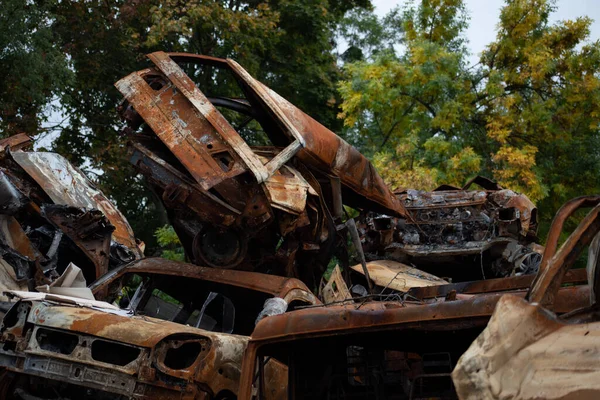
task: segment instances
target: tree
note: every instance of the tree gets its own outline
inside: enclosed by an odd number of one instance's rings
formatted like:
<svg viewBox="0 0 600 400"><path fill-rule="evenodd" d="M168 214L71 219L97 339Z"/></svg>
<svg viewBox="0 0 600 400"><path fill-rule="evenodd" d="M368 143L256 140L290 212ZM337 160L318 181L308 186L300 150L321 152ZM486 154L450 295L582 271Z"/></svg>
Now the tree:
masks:
<svg viewBox="0 0 600 400"><path fill-rule="evenodd" d="M169 43L172 48L225 58L233 58L258 79L325 125L332 127L341 127L336 115L338 111L336 84L340 77L340 70L336 64L334 35L338 24L348 9L371 9L369 0L338 1L318 0L224 1L200 0L192 1L168 0L153 8L153 22L147 44Z"/></svg>
<svg viewBox="0 0 600 400"><path fill-rule="evenodd" d="M343 100L341 115L354 136L366 137L366 153L375 153L375 164L394 186L413 186L425 189L432 188L440 181L460 181L480 168L481 160L464 141L459 122L473 107L468 103L472 94L465 90L469 76L462 76L467 52L459 33L467 26L462 1L422 1L419 7L411 7L402 12L397 10L388 16L385 26L398 32L405 53L398 57L391 46L375 54L373 58L346 65L346 71L349 78L340 84L340 90ZM396 150L397 156L386 150L390 148Z"/></svg>
<svg viewBox="0 0 600 400"><path fill-rule="evenodd" d="M93 0L84 1L57 2L52 9L53 21L52 28L58 38L58 44L71 61L74 78L60 101L68 120L53 143L52 149L64 155L74 164L81 167L117 205L128 219L138 237L147 243L148 253L152 253L156 245L155 230L168 222L160 205L129 164L126 148L126 142L118 133L122 124L115 110L122 96L113 86L116 81L128 74L147 66L143 54L158 49L144 46L147 29L151 22L151 8L159 1L147 0Z"/></svg>
<svg viewBox="0 0 600 400"><path fill-rule="evenodd" d="M51 0L42 1L26 0L0 0L0 65L3 75L0 85L0 136L8 136L23 132L33 135L43 132L42 124L48 117L47 107L52 107L52 101L62 95L71 81L72 75L66 58L57 44L56 35L51 29L52 17L49 11L55 3Z"/></svg>
<svg viewBox="0 0 600 400"><path fill-rule="evenodd" d="M501 11L496 40L488 45L477 65L469 65L463 34L469 20L462 0L422 0L417 5L411 4L402 12L396 10L396 23L388 26L398 32L400 45L346 66L346 77L339 87L343 101L341 114L351 138L357 138L375 158L375 163L392 185L430 189L441 183L462 184L466 178L479 174L493 176L501 185L527 194L532 200L540 202L547 219L567 198L599 191L600 154L597 149L600 139L598 128L600 121L599 103L600 42L587 43L591 20L586 17L550 24L547 19L554 8L554 2L545 0L508 0Z"/></svg>

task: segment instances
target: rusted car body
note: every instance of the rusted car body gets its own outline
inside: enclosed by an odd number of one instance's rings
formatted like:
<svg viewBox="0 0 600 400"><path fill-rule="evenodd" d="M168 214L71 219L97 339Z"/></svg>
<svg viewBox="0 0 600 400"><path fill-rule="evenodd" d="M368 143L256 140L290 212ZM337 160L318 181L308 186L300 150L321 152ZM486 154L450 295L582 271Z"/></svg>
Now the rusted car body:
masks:
<svg viewBox="0 0 600 400"><path fill-rule="evenodd" d="M148 56L155 67L132 73L115 84L126 100L119 109L128 126L123 130L131 140L132 163L145 177L162 200L189 258L196 264L222 268L250 269L301 278L306 282L317 281L335 250L337 226L343 213L343 203L359 209L365 208L400 217L407 215L404 206L385 184L370 162L353 147L252 77L234 61L189 54L156 52ZM220 96L209 86L211 74L230 75L233 89L226 95ZM250 134L244 132L252 121L255 128ZM249 146L261 138L263 146Z"/></svg>
<svg viewBox="0 0 600 400"><path fill-rule="evenodd" d="M483 177L476 177L461 188L443 186L432 192L405 190L396 193L412 218L402 219L369 211L361 216L360 223L364 251L370 259L385 258L414 265L428 272L458 280L471 280L477 277L481 279L505 276L531 274L537 272L541 259L542 246L536 245L537 210L534 204L525 196L503 188ZM474 184L480 186L479 190L470 187Z"/></svg>
<svg viewBox="0 0 600 400"><path fill-rule="evenodd" d="M506 295L501 298L488 325L460 359L452 375L460 399L594 399L600 397L600 363L598 359L600 348L600 326L596 296L600 282L598 278L598 255L600 244L600 196L590 196L575 199L564 205L559 211L553 222L541 267L525 298ZM562 278L588 245L590 244L587 270L590 288L590 293L582 307L564 315L558 315ZM563 224L574 212L583 207L594 207L560 248L556 251Z"/></svg>
<svg viewBox="0 0 600 400"><path fill-rule="evenodd" d="M108 199L78 170L63 157L54 153L24 151L32 142L26 135L16 135L0 141L0 250L3 278L0 283L3 289L32 289L36 286L49 283L61 273L72 262L80 267L88 281L93 281L111 268L141 258L142 252L126 219Z"/></svg>
<svg viewBox="0 0 600 400"><path fill-rule="evenodd" d="M551 232L538 277L529 275L417 288L412 289L398 301L367 302L358 301L340 306L313 307L271 317L259 322L247 347L242 370L239 399L247 400L261 398L261 391L267 387L263 379L265 362L274 358L289 366L288 399L345 399L356 398L389 399L458 398L450 375L456 362L485 327L500 300L505 298L522 299L526 297L530 286L536 287L537 282L548 280L545 267L551 259L563 267L552 278L554 311L559 314L569 313L589 304L590 289L585 270L568 270L575 255L572 251L554 253L560 228L554 227ZM586 242L585 234L579 228L570 241L573 249ZM467 380L474 373L471 368L465 375ZM470 398L486 398L482 391L482 395ZM316 358L327 362L314 363ZM600 226L600 218L595 223Z"/></svg>
<svg viewBox="0 0 600 400"><path fill-rule="evenodd" d="M248 339L242 336L211 332L175 323L142 316L133 316L107 303L82 304L77 298L53 300L46 299L42 301L22 299L6 314L2 328L3 347L0 351L0 365L4 368L0 396L6 399L36 398L41 399L68 398L119 399L132 398L145 399L197 399L234 398L238 385L242 354Z"/></svg>
<svg viewBox="0 0 600 400"><path fill-rule="evenodd" d="M114 269L89 287L96 296L112 301L123 294L123 287L132 282L139 283L125 310L108 303L53 295L18 293L23 298L6 314L1 332L0 366L5 368L3 379L7 380L0 397L8 398L20 392L46 399L44 391L55 391L65 398L208 399L234 399L237 392L242 356L249 337L238 334L249 334L265 300L271 297L283 298L292 307L302 305L316 305L321 304L303 283L295 279L242 271L228 271L159 259L148 258ZM269 366L270 395L266 398L277 399L286 388L285 367L273 361Z"/></svg>

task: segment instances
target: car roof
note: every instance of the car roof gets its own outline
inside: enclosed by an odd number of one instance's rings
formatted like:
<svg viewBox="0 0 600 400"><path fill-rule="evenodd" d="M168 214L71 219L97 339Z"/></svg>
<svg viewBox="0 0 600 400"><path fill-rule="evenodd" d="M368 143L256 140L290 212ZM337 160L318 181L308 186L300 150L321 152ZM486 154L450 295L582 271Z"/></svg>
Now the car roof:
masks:
<svg viewBox="0 0 600 400"><path fill-rule="evenodd" d="M284 297L290 291L295 289L311 293L304 283L298 279L254 272L212 268L160 258L145 258L117 268L111 271L88 286L95 294L105 286L125 274L132 273L145 273L184 277L190 279L196 279L239 287L280 297Z"/></svg>

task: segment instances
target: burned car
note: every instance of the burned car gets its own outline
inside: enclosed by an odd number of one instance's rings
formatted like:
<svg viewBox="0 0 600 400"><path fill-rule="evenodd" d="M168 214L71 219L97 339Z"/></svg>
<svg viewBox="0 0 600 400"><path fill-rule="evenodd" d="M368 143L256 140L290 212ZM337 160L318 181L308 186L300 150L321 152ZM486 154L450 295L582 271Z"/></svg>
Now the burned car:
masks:
<svg viewBox="0 0 600 400"><path fill-rule="evenodd" d="M31 143L31 139L23 134L0 140L0 268L2 274L0 289L32 290L36 286L49 283L60 275L71 262L82 268L86 279L91 282L105 273L110 269L142 257L143 246L136 241L132 230L126 219L101 191L63 157L55 153L24 151Z"/></svg>
<svg viewBox="0 0 600 400"><path fill-rule="evenodd" d="M314 306L267 318L258 323L246 350L238 398L242 400L260 399L269 393L266 364L274 359L289 367L287 399L426 399L430 398L453 399L539 399L596 398L598 393L598 314L595 300L598 289L600 235L593 241L587 269L570 269L583 250L600 231L600 196L573 199L559 210L551 228L538 274L412 288L403 296L378 302L349 298L334 305ZM557 247L564 221L578 209L585 206L594 207L557 252ZM542 308L550 308L553 314ZM327 361L319 363L315 359Z"/></svg>
<svg viewBox="0 0 600 400"><path fill-rule="evenodd" d="M345 240L345 234L338 234L344 204L359 209L365 208L400 217L407 215L403 205L385 184L372 165L361 153L313 119L252 77L234 61L190 54L157 52L148 55L154 67L132 73L115 84L125 98L119 110L127 125L123 131L130 141L132 163L162 200L189 259L196 264L219 268L252 270L300 278L310 286L316 286L330 258ZM228 76L230 84L213 87L211 74Z"/></svg>
<svg viewBox="0 0 600 400"><path fill-rule="evenodd" d="M3 346L0 352L0 364L2 368L0 397L4 399L51 399L66 398L77 399L174 398L204 399L233 397L237 390L241 354L246 345L247 337L205 331L175 323L131 314L107 303L97 302L68 297L27 292L13 292L20 300L5 316L1 330Z"/></svg>
<svg viewBox="0 0 600 400"><path fill-rule="evenodd" d="M452 374L459 397L464 400L487 399L596 399L600 394L600 364L598 360L600 329L597 295L600 284L599 274L600 226L600 196L590 196L574 199L563 206L553 221L540 271L531 285L525 298L506 295L501 298L487 326L461 357ZM589 243L587 272L590 291L585 303L581 307L561 316L558 304L562 279L568 272L568 268L576 261ZM579 208L594 207L557 251L562 225Z"/></svg>
<svg viewBox="0 0 600 400"><path fill-rule="evenodd" d="M399 190L396 194L412 218L398 218L369 211L360 216L359 225L364 249L368 259L384 258L415 265L419 268L439 276L452 278L456 281L530 274L536 273L541 261L543 247L537 244L537 207L525 196L506 189L483 177L476 177L460 188L445 185L431 192L412 190ZM472 188L476 184L479 188Z"/></svg>
<svg viewBox="0 0 600 400"><path fill-rule="evenodd" d="M13 292L20 300L5 316L1 330L0 365L3 369L0 398L35 398L168 399L234 399L237 393L242 357L248 338L238 333L250 333L266 299L279 298L291 307L321 304L301 282L293 279L242 271L225 271L165 260L149 258L113 270L89 287L95 295L110 300L127 299L124 310L110 303L50 294ZM269 399L279 399L286 386L286 367L274 361L268 364ZM131 297L122 290L133 283Z"/></svg>
<svg viewBox="0 0 600 400"><path fill-rule="evenodd" d="M355 398L374 399L458 399L451 377L457 361L486 325L503 293L510 293L517 297L524 297L534 277L530 275L411 289L405 300L370 302L350 300L349 304L311 307L269 317L259 322L251 337L244 358L238 400L262 399L270 392L268 372L264 365L274 359L289 367L287 394L280 399L323 399L338 400ZM557 293L555 311L565 313L586 305L590 291L585 282L585 273L570 271L562 282L577 285L560 288Z"/></svg>

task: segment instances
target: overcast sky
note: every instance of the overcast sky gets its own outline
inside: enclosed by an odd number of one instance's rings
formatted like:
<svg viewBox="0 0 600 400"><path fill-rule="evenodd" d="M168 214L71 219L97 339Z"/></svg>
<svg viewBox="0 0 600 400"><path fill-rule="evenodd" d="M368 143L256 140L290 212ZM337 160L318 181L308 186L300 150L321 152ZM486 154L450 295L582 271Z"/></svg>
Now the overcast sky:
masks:
<svg viewBox="0 0 600 400"><path fill-rule="evenodd" d="M499 20L499 14L500 8L505 4L504 0L465 0L466 5L471 17L466 35L469 41L474 60L478 58L477 56L484 48L489 43L495 39L496 33L496 26ZM551 15L551 21L556 21L570 19L574 19L580 16L590 16L594 21L591 27L591 33L590 38L593 40L600 38L600 0L558 0L556 3L557 11ZM384 15L391 9L406 2L405 0L372 0L377 12L380 16Z"/></svg>

